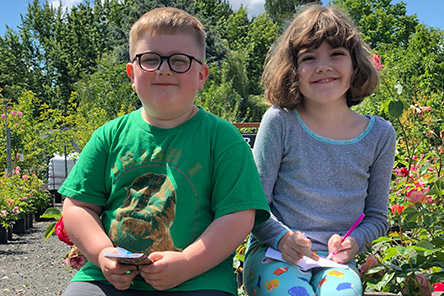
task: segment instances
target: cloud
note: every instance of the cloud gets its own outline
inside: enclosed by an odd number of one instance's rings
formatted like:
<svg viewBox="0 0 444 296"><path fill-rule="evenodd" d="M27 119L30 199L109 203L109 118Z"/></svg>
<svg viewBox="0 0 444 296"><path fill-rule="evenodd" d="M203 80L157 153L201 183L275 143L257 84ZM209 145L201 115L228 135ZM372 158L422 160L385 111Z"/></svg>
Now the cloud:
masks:
<svg viewBox="0 0 444 296"><path fill-rule="evenodd" d="M71 10L72 7L81 3L82 3L82 0L61 0L63 1L56 0L52 0L48 3L54 8L58 8L60 5L60 1L61 3L64 11L66 9Z"/></svg>
<svg viewBox="0 0 444 296"><path fill-rule="evenodd" d="M248 13L249 17L257 16L262 13L264 12L264 8L265 0L229 0L229 2L233 10L235 10L235 11L239 9L241 5L248 8Z"/></svg>

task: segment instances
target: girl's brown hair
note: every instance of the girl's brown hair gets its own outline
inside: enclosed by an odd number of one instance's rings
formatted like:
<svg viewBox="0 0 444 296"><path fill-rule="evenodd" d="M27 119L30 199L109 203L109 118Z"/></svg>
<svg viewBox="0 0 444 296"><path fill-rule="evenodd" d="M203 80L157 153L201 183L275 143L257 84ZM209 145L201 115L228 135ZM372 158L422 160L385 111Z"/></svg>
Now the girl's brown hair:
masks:
<svg viewBox="0 0 444 296"><path fill-rule="evenodd" d="M369 47L362 39L357 28L347 16L336 8L332 7L327 8L320 5L310 5L305 8L292 22L283 34L270 49L267 56L263 77L263 83L265 87L265 96L268 103L277 105L284 108L292 109L304 99L299 89L299 83L297 57L301 49L310 48L318 48L325 40L333 47L343 47L349 50L353 65L353 73L351 78L350 87L346 95L348 107L361 103L364 98L372 94L378 85L379 81L377 70L369 59L371 54Z"/></svg>
<svg viewBox="0 0 444 296"><path fill-rule="evenodd" d="M135 54L134 49L135 45L146 32L151 32L151 34L171 34L182 33L189 34L194 37L196 44L202 53L202 59L205 59L206 36L204 27L200 21L195 17L180 9L169 7L165 7L163 8L156 8L146 13L135 22L131 28L129 41L130 55L130 60L133 61Z"/></svg>

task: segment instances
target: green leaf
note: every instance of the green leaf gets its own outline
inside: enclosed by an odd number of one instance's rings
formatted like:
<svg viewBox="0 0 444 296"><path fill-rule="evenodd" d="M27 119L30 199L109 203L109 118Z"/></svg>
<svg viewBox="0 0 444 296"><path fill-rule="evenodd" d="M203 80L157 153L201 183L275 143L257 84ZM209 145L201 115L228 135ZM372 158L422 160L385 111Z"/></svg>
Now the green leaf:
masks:
<svg viewBox="0 0 444 296"><path fill-rule="evenodd" d="M388 107L388 111L391 117L396 118L400 117L402 114L404 110L404 107L402 102L398 100L391 100Z"/></svg>
<svg viewBox="0 0 444 296"><path fill-rule="evenodd" d="M45 231L45 240L46 242L48 238L54 234L55 226L56 223L53 223L49 225Z"/></svg>
<svg viewBox="0 0 444 296"><path fill-rule="evenodd" d="M42 218L46 218L60 220L61 216L62 218L62 213L59 209L52 207L46 210L43 215L39 216Z"/></svg>
<svg viewBox="0 0 444 296"><path fill-rule="evenodd" d="M386 261L397 255L398 253L397 249L394 247L390 247L392 248L387 249L385 253L385 257L384 257L383 261Z"/></svg>

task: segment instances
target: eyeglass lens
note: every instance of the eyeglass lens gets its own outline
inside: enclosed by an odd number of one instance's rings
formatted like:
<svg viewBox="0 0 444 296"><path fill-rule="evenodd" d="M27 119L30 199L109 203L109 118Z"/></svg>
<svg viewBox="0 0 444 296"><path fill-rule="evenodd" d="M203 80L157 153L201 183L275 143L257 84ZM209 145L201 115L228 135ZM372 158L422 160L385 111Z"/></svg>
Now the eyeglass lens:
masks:
<svg viewBox="0 0 444 296"><path fill-rule="evenodd" d="M163 58L159 55L155 53L145 53L140 56L140 65L144 70L149 71L154 71L160 68L164 58L167 59L168 65L170 66L171 70L176 72L181 73L188 71L191 65L191 58L185 55L181 54L174 54L168 57Z"/></svg>

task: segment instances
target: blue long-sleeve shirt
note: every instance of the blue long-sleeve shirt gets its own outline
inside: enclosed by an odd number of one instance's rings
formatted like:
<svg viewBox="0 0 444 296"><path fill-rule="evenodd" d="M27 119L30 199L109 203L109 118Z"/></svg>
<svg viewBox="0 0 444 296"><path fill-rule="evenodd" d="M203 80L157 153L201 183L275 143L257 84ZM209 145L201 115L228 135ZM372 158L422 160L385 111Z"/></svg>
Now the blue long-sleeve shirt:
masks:
<svg viewBox="0 0 444 296"><path fill-rule="evenodd" d="M327 241L335 232L343 236L363 212L367 216L351 234L357 241L360 252L365 251L365 242L371 242L386 233L388 226L387 218L390 182L393 166L396 143L395 131L390 123L379 117L369 116L369 123L365 131L355 138L348 140L333 140L322 137L309 130L294 109L290 111L273 105L264 115L256 140L253 153L272 214L271 219L253 228L253 236L261 242L277 248L277 244L284 234L290 230L303 232L312 242L312 249L318 251L328 251Z"/></svg>

